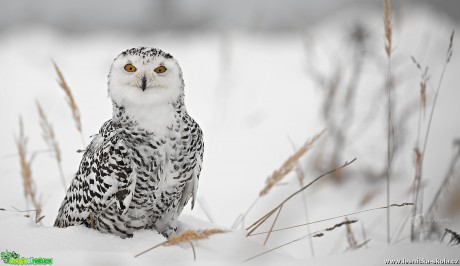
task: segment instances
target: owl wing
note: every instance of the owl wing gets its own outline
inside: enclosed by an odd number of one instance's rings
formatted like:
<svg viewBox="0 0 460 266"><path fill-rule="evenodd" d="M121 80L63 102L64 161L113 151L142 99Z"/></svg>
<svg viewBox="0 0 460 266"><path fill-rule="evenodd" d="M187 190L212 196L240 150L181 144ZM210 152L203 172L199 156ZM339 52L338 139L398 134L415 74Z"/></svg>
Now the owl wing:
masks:
<svg viewBox="0 0 460 266"><path fill-rule="evenodd" d="M96 135L86 150L84 154L77 173L73 180L59 211L55 226L62 227L78 224L86 224L88 227L90 220L90 212L96 216L115 203L115 210L120 214L125 214L128 210L133 194L136 181L136 177L132 164L131 150L120 136L114 132L107 134L102 134L104 127L108 126L106 121L100 134Z"/></svg>
<svg viewBox="0 0 460 266"><path fill-rule="evenodd" d="M185 155L187 164L189 165L185 168L189 170L184 173L186 182L183 190L181 199L179 205L179 213L180 213L190 198L192 198L191 209L193 209L195 202L197 189L202 166L204 147L203 138L203 134L201 129L197 123L190 117L189 127L187 133L184 134L183 139L186 135Z"/></svg>

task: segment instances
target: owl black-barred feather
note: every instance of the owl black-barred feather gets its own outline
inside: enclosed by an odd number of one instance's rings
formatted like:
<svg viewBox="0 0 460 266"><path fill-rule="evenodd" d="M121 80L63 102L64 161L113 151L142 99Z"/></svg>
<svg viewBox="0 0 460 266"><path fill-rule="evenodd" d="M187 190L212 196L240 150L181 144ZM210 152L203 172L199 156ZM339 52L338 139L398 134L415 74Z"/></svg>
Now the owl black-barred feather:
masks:
<svg viewBox="0 0 460 266"><path fill-rule="evenodd" d="M203 143L202 132L199 126L187 113L184 102L184 84L181 70L176 60L169 54L158 49L142 47L126 50L115 59L110 70L108 86L109 95L113 104L113 118L104 123L98 134L94 136L83 155L78 171L73 179L60 208L55 223L56 228L77 225L92 227L102 232L115 234L123 238L132 236L134 231L142 229L155 230L167 237L177 232L177 219L191 197L193 206L203 159ZM135 67L125 68L128 64ZM156 71L159 66L162 71Z"/></svg>

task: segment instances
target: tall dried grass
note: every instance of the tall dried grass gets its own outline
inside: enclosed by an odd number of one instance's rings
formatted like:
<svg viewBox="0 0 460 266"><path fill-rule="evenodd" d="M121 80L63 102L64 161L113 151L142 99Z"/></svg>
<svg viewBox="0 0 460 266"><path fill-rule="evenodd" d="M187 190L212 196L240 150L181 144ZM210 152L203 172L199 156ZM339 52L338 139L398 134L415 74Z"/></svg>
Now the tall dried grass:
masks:
<svg viewBox="0 0 460 266"><path fill-rule="evenodd" d="M315 154L314 170L320 173L338 165L342 162L346 150L354 145L352 143L362 135L365 130L355 130L355 125L357 110L357 106L355 103L359 95L360 83L362 81L366 60L370 54L368 49L369 41L369 35L365 25L358 23L351 28L341 41L343 47L350 47L351 53L342 52L338 53L333 53L329 50L325 49L325 53L331 54L328 59L332 62L334 67L329 71L322 72L317 63L312 61L317 57L317 52L308 50L307 65L309 74L323 95L321 105L321 115L328 131L328 139L322 142L320 147ZM334 181L339 182L343 181L344 177L338 171L330 178ZM310 49L310 45L306 45L306 49Z"/></svg>
<svg viewBox="0 0 460 266"><path fill-rule="evenodd" d="M389 207L390 201L390 183L391 169L393 157L394 146L394 130L392 105L391 70L392 39L391 6L390 8L389 0L384 0L384 21L385 43L385 50L387 55L388 61L387 84L387 108L388 112L387 121L387 166L386 173L387 187L386 185L387 204ZM387 210L387 243L390 243L390 207Z"/></svg>
<svg viewBox="0 0 460 266"><path fill-rule="evenodd" d="M458 165L460 161L460 143L454 143L454 147L456 150L450 161L448 169L446 174L432 201L429 206L424 216L431 217L435 217L435 211L439 206L442 195L447 194L448 189L452 189L451 185L450 185L455 176L455 170ZM460 193L459 195L460 190L457 186L457 190L451 191L451 197L448 201L446 205L446 210L448 215L455 215L455 209L458 209L460 205ZM414 228L414 238L418 237L417 236L417 229L419 228ZM434 228L430 228L429 233L433 233Z"/></svg>
<svg viewBox="0 0 460 266"><path fill-rule="evenodd" d="M342 226L351 224L357 222L357 220L346 220L344 221L333 225L333 226L320 230L317 231L313 233L310 233L301 237L295 239L286 243L259 254L251 257L245 260L244 262L245 262L249 261L278 249L286 246L293 243L297 242L306 238L321 237L327 232L333 231L333 230Z"/></svg>
<svg viewBox="0 0 460 266"><path fill-rule="evenodd" d="M367 239L362 242L363 243L358 243L358 242L351 227L351 224L353 223L348 223L349 221L347 217L345 219L345 225L346 235L347 241L349 245L348 249L354 250L362 247L367 244L370 240L371 239Z"/></svg>
<svg viewBox="0 0 460 266"><path fill-rule="evenodd" d="M292 171L297 169L297 167L299 164L299 159L304 155L311 149L313 145L323 134L327 130L323 130L312 138L308 140L292 155L283 163L281 167L274 171L272 175L267 178L265 185L261 191L260 191L258 196L248 209L236 219L231 228L235 228L239 226L239 224L243 223L245 218L252 209L257 203L260 198L268 194L270 190Z"/></svg>
<svg viewBox="0 0 460 266"><path fill-rule="evenodd" d="M259 196L263 196L267 195L270 190L278 183L288 174L295 169L299 159L311 149L313 145L323 134L326 131L324 130L312 138L308 140L292 155L285 161L281 167L274 171L272 175L267 178L264 188L260 191Z"/></svg>
<svg viewBox="0 0 460 266"><path fill-rule="evenodd" d="M453 54L453 49L454 31L452 31L449 39L449 43L445 59L434 97L426 130L421 150L418 145L419 137L417 139L417 143L415 149L415 175L413 184L414 192L414 205L412 213L412 217L415 218L421 208L420 191L420 185L422 181L423 165L428 141L437 101L445 72ZM418 69L422 72L421 91L423 92L429 77L428 72L428 68L426 67L424 72L418 62L412 57L413 62L415 63ZM411 241L420 240L420 229L416 223L412 223L411 228ZM426 96L421 92L421 103L426 100ZM440 195L436 194L434 203ZM444 183L440 188L440 189L444 189ZM431 206L429 210L431 210Z"/></svg>
<svg viewBox="0 0 460 266"><path fill-rule="evenodd" d="M279 232L283 231L297 228L323 222L345 217L374 211L379 210L384 210L388 208L394 207L398 207L413 206L413 203L409 203L405 202L404 203L396 204L392 204L389 206L385 206L368 209L363 210L344 214L319 220L314 221L312 222L295 225L271 230L272 231L267 231L255 233L251 233L251 234L247 236L254 236L258 235L267 234L271 232Z"/></svg>
<svg viewBox="0 0 460 266"><path fill-rule="evenodd" d="M40 119L40 126L42 130L42 136L44 140L48 147L52 152L56 161L64 190L67 191L67 186L62 166L62 162L61 151L52 126L47 117L41 105L36 100L36 104Z"/></svg>
<svg viewBox="0 0 460 266"><path fill-rule="evenodd" d="M309 183L289 196L278 205L247 228L248 232L247 236L249 236L263 224L271 217L276 213L276 215L265 240L263 244L267 243L267 242L278 218L285 203L297 195L301 193L306 189L323 177L331 174L341 169L346 167L355 162L356 158L349 162L346 162L342 165L327 172L317 177Z"/></svg>
<svg viewBox="0 0 460 266"><path fill-rule="evenodd" d="M44 217L41 217L42 205L38 198L35 183L32 176L32 170L31 165L33 160L33 156L29 156L27 150L27 145L28 139L25 135L24 130L22 118L20 116L19 123L19 136L14 138L15 140L20 162L21 174L23 182L24 194L25 199L27 204L32 203L35 213L35 220L37 223Z"/></svg>
<svg viewBox="0 0 460 266"><path fill-rule="evenodd" d="M227 231L219 229L213 228L214 229L194 230L188 230L184 232L172 237L166 241L165 241L150 248L142 252L141 252L134 256L137 257L160 246L172 246L177 245L183 243L190 243L192 246L194 254L194 258L196 259L195 252L192 242L193 241L208 239L210 236L218 234L226 233Z"/></svg>
<svg viewBox="0 0 460 266"><path fill-rule="evenodd" d="M304 185L305 175L303 169L302 171L302 166L300 162L298 160L295 166L295 170L297 178L300 187L301 189ZM304 209L306 223L309 223L309 214L308 210L306 197L304 193L302 193L302 202ZM312 257L315 257L315 250L314 246L313 241L310 237L309 240L309 244L310 250ZM307 227L307 233L311 234L311 230L309 224Z"/></svg>
<svg viewBox="0 0 460 266"><path fill-rule="evenodd" d="M66 96L66 100L69 107L71 111L74 122L77 129L80 134L83 146L86 146L86 143L84 139L84 135L83 133L81 119L81 115L77 104L74 98L71 90L64 78L64 77L60 69L54 61L52 61L54 67L58 77L58 83L60 87L64 92Z"/></svg>

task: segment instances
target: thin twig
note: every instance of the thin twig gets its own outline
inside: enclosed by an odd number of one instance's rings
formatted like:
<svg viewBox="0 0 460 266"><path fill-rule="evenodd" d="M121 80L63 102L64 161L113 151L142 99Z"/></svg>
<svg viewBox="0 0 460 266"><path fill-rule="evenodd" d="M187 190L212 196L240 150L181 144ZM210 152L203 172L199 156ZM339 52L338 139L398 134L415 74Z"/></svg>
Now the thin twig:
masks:
<svg viewBox="0 0 460 266"><path fill-rule="evenodd" d="M276 215L274 220L267 235L263 245L265 246L268 241L269 238L274 227L276 223L276 221L277 221L282 209L282 205L278 210L277 215Z"/></svg>
<svg viewBox="0 0 460 266"><path fill-rule="evenodd" d="M315 221L307 223L291 226L272 230L272 232L277 232L292 229L309 225L319 223L344 217L363 213L384 209L391 207L396 207L411 206L414 204L412 203L402 203L400 204L391 204L389 207L387 206L378 207L364 210L345 214L328 218ZM248 236L254 236L258 235L267 234L268 232L267 230L266 232L263 232L255 233Z"/></svg>
<svg viewBox="0 0 460 266"><path fill-rule="evenodd" d="M197 201L199 205L203 211L208 220L212 223L215 223L213 218L212 217L212 216L208 210L207 206L203 200L200 197Z"/></svg>
<svg viewBox="0 0 460 266"><path fill-rule="evenodd" d="M322 130L319 134L315 135L312 139L306 141L304 145L285 161L281 167L275 171L273 173L269 178L267 178L265 187L261 191L259 195L262 196L267 195L271 188L275 185L281 180L289 173L295 168L295 164L306 152L310 150L313 144L321 137L325 130Z"/></svg>
<svg viewBox="0 0 460 266"><path fill-rule="evenodd" d="M64 175L62 167L62 158L60 149L55 135L54 130L51 124L48 120L46 115L41 105L36 100L36 104L38 111L40 119L40 125L42 129L42 136L45 142L53 153L56 160L64 191L68 190Z"/></svg>
<svg viewBox="0 0 460 266"><path fill-rule="evenodd" d="M196 260L196 253L195 248L193 242L189 241L188 242L191 246L193 252L193 256L195 262Z"/></svg>
<svg viewBox="0 0 460 266"><path fill-rule="evenodd" d="M299 238L293 240L281 245L264 252L249 258L244 261L245 262L256 258L271 252L280 248L288 245L301 240L308 237L321 237L323 236L325 232L332 231L335 229L344 225L354 223L358 221L356 220L348 220L350 221L345 221L334 225L325 229L317 231L313 233L305 235Z"/></svg>
<svg viewBox="0 0 460 266"><path fill-rule="evenodd" d="M303 169L302 171L302 166L300 162L298 160L295 167L295 170L300 188L304 187L304 183L305 175ZM305 193L301 193L302 199L302 201L304 209L305 217L305 222L308 223L309 221L309 217L306 198ZM311 253L313 258L315 257L315 252L312 238L309 238L309 242L310 250ZM309 225L308 225L306 229L307 229L307 233L309 234L311 233L311 229ZM290 139L291 144L294 150L296 149L294 142Z"/></svg>
<svg viewBox="0 0 460 266"><path fill-rule="evenodd" d="M331 170L319 176L305 186L295 192L289 196L284 200L276 207L251 225L245 230L250 230L248 234L247 233L248 237L250 235L260 226L272 215L288 201L309 187L317 181L323 177L328 175L348 166L356 161L356 158L349 162L346 162L342 165Z"/></svg>
<svg viewBox="0 0 460 266"><path fill-rule="evenodd" d="M441 185L437 191L433 200L430 205L430 206L427 211L427 214L431 214L434 210L437 203L441 195L443 190L447 188L448 186L449 181L454 174L455 168L455 167L460 159L460 144L457 144L457 151L454 156L453 156L449 165L449 168L445 177Z"/></svg>
<svg viewBox="0 0 460 266"><path fill-rule="evenodd" d="M250 206L245 212L244 214L240 214L235 221L231 227L233 229L237 228L240 223L243 223L243 228L244 226L244 220L247 215L252 209L256 204L260 198L260 194L253 202Z"/></svg>
<svg viewBox="0 0 460 266"><path fill-rule="evenodd" d="M71 90L67 83L66 82L63 75L61 71L53 59L52 62L58 77L58 83L61 89L65 92L66 98L66 100L71 110L73 119L75 123L75 125L80 134L83 145L84 146L86 146L86 144L83 133L81 119L81 115L77 104L76 103Z"/></svg>
<svg viewBox="0 0 460 266"><path fill-rule="evenodd" d="M435 109L440 90L445 72L448 64L449 63L453 53L453 43L454 35L455 31L452 31L450 38L449 45L447 51L446 57L440 77L438 83L434 97L433 103L430 114L423 144L423 148L418 156L419 156L418 161L418 169L416 173L416 178L419 180L413 181L420 185L422 178L423 164L426 152L428 140ZM415 191L415 197L413 215L416 215L417 211L417 208L419 200L420 186L418 186ZM414 241L418 237L416 225L412 222L411 229L411 241Z"/></svg>
<svg viewBox="0 0 460 266"><path fill-rule="evenodd" d="M394 130L392 120L392 112L391 89L391 63L392 41L391 9L390 7L389 0L384 0L384 16L385 44L385 50L387 55L388 61L387 87L388 101L388 117L387 152L387 166L386 177L387 183L386 187L387 199L387 206L390 202L390 175L392 159L392 141L391 137L394 136ZM390 243L390 208L387 208L387 242Z"/></svg>
<svg viewBox="0 0 460 266"><path fill-rule="evenodd" d="M19 137L15 137L15 140L20 161L21 172L22 180L23 180L24 194L27 205L29 200L30 200L32 204L36 211L36 221L40 216L42 207L40 202L37 198L36 187L34 181L32 177L32 170L31 165L33 157L28 158L27 149L27 144L28 140L24 133L23 122L21 116L19 120L20 130Z"/></svg>

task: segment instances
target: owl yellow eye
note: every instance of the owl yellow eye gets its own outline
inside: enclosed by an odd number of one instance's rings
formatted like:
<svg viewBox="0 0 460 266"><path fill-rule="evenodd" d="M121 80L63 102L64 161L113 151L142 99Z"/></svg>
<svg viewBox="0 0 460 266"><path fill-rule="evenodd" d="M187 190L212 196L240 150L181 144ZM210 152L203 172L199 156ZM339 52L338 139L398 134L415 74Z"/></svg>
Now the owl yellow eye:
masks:
<svg viewBox="0 0 460 266"><path fill-rule="evenodd" d="M158 67L153 70L157 73L163 73L168 69L164 66L160 66Z"/></svg>
<svg viewBox="0 0 460 266"><path fill-rule="evenodd" d="M124 67L124 69L128 72L135 72L137 70L136 67L131 64L126 64Z"/></svg>

